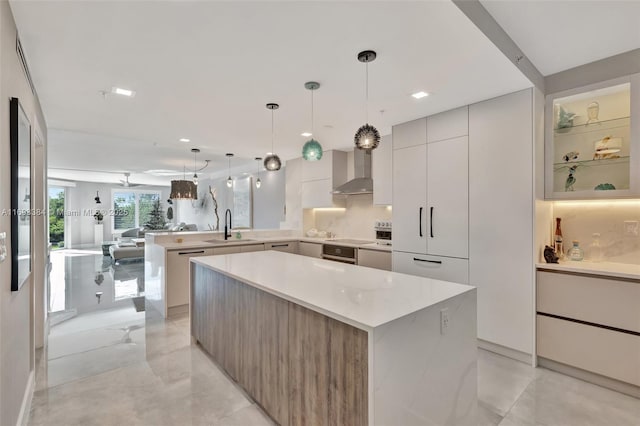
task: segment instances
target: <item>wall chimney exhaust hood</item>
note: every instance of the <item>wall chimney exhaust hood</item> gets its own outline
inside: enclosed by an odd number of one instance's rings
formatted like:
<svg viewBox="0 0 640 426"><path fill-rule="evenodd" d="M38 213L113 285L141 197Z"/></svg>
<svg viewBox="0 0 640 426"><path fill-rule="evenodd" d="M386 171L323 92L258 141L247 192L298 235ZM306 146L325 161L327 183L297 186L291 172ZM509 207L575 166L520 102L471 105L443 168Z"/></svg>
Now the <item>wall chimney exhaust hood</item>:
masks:
<svg viewBox="0 0 640 426"><path fill-rule="evenodd" d="M354 150L354 179L349 181L335 189L332 193L336 195L348 195L371 194L373 193L373 181L371 177L371 166L372 162L370 150L364 150L356 148Z"/></svg>

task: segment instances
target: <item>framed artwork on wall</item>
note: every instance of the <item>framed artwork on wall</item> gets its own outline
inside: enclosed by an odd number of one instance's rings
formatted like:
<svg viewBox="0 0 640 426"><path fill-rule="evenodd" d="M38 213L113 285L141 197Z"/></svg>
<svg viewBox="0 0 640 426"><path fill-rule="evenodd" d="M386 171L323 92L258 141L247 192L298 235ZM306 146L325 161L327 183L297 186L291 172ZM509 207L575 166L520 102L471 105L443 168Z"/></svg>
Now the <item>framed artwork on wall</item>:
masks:
<svg viewBox="0 0 640 426"><path fill-rule="evenodd" d="M18 291L27 280L32 270L31 239L32 235L31 217L32 213L31 186L31 126L26 114L17 98L10 98L10 145L11 167L11 248L12 270L11 291Z"/></svg>

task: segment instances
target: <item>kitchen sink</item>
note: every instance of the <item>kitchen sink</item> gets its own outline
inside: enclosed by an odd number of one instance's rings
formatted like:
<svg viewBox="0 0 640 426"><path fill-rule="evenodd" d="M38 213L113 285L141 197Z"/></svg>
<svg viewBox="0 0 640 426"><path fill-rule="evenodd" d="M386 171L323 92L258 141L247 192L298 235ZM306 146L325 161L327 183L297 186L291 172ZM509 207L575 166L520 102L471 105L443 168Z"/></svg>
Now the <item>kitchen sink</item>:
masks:
<svg viewBox="0 0 640 426"><path fill-rule="evenodd" d="M205 240L204 242L215 244L237 243L248 242L255 241L257 240L251 239L230 239L226 240L222 239L213 239L209 240Z"/></svg>

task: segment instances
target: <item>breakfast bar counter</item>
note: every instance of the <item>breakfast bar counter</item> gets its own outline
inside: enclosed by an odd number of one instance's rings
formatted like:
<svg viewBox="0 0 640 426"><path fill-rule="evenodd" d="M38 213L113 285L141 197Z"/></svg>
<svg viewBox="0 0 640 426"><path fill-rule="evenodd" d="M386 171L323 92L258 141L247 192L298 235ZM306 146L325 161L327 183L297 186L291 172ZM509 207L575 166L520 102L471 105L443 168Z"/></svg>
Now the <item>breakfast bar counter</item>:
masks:
<svg viewBox="0 0 640 426"><path fill-rule="evenodd" d="M358 425L421 424L462 425L475 423L476 401L476 289L470 286L351 265L275 251L263 251L191 258L191 330L194 340L278 423L284 425L311 424L343 424Z"/></svg>

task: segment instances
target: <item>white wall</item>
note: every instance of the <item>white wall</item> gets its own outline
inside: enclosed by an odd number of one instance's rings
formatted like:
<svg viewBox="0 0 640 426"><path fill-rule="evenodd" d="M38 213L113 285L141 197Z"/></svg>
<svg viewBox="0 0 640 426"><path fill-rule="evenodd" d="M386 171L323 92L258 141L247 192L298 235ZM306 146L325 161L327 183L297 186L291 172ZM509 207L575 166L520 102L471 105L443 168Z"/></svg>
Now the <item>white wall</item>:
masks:
<svg viewBox="0 0 640 426"><path fill-rule="evenodd" d="M232 211L232 220L234 216L233 201L233 191L226 184L226 178L209 179L205 178L198 181L198 201L184 200L174 200L175 210L177 214L174 219L175 223L196 224L200 231L209 230L216 225L213 203L209 190L209 186L216 191L216 198L218 202L219 228L221 231L224 227L224 215L227 208ZM285 168L277 172L270 172L264 171L258 174L262 182L261 188L255 189L255 181L256 173L252 182L253 188L253 229L279 229L281 220L284 220L285 190Z"/></svg>
<svg viewBox="0 0 640 426"><path fill-rule="evenodd" d="M391 220L392 216L392 210L384 206L373 205L373 194L364 194L362 195L354 195L346 197L346 208L343 210L338 210L308 209L304 217L303 231L306 233L309 229L314 228L320 231L329 231L342 238L351 238L375 240L374 224L376 220Z"/></svg>
<svg viewBox="0 0 640 426"><path fill-rule="evenodd" d="M553 202L553 218L560 217L565 250L570 249L572 240L580 241L580 247L584 249L587 256L585 260L589 260L589 252L588 247L592 240L592 233L601 233L600 243L603 248L604 261L634 264L640 264L640 236L626 235L624 231L624 221L640 221L640 200L613 200L609 201ZM555 228L555 219L552 224L548 224L548 229Z"/></svg>
<svg viewBox="0 0 640 426"><path fill-rule="evenodd" d="M76 187L66 187L65 202L65 211L74 213L66 216L65 227L65 246L69 248L89 247L94 245L94 230L95 220L92 214L84 213L90 210L94 212L97 207L103 212L112 209L112 190L128 190L116 184L107 184L88 182L76 182ZM161 205L166 215L168 205L166 201L170 191L169 187L138 186L128 189L135 190L161 191ZM103 241L113 240L113 216L106 214L103 221ZM101 204L95 204L96 190L100 194Z"/></svg>
<svg viewBox="0 0 640 426"><path fill-rule="evenodd" d="M32 313L33 307L32 301L35 293L42 295L45 257L43 227L45 215L32 216L34 234L32 242L33 256L32 275L18 292L10 292L11 272L11 261L9 257L0 264L0 425L15 425L20 419L21 408L25 399L30 396L30 387L34 363L34 321ZM33 149L32 156L33 208L43 207L42 185L44 180L46 160L46 124L38 100L29 87L16 53L16 28L8 2L2 0L0 7L0 125L3 130L0 136L0 210L10 210L10 149L8 125L9 121L9 97L18 97L33 127L41 133L43 146ZM7 232L7 247L10 253L11 229L11 219L9 215L0 215L0 232ZM41 309L41 299L35 307Z"/></svg>

